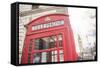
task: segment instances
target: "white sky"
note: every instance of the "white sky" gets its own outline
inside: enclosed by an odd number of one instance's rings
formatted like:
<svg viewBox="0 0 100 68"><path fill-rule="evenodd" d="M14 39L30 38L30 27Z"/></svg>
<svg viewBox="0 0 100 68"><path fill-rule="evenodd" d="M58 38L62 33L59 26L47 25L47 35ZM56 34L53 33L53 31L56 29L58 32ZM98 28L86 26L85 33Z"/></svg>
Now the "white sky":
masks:
<svg viewBox="0 0 100 68"><path fill-rule="evenodd" d="M77 38L77 34L81 34L80 35L83 39L82 38L83 44L84 45L87 45L87 41L85 37L86 37L86 36L89 31L90 30L95 27L91 26L94 24L95 24L95 18L93 19L90 18L90 16L95 16L95 9L81 8L70 7L69 9L68 7L69 16L71 27L72 27L75 39L75 41L78 39ZM76 49L79 53L79 47L78 43L79 42L75 42L76 45ZM92 38L91 41L93 40ZM85 47L87 46L83 46Z"/></svg>
<svg viewBox="0 0 100 68"><path fill-rule="evenodd" d="M70 20L70 22L72 26L73 29L74 27L74 31L80 31L78 32L82 33L82 35L86 34L87 31L90 25L89 14L90 16L92 10L92 14L93 16L94 9L82 8L68 8ZM91 19L91 21L92 21L92 20Z"/></svg>

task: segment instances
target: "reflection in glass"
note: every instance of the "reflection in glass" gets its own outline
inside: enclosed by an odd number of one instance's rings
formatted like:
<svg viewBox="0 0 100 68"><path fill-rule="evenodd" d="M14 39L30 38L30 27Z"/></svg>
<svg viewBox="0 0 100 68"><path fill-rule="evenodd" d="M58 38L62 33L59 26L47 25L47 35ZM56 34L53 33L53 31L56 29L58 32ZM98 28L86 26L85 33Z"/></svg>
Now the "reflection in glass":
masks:
<svg viewBox="0 0 100 68"><path fill-rule="evenodd" d="M59 50L60 54L60 61L64 61L64 55L63 50Z"/></svg>
<svg viewBox="0 0 100 68"><path fill-rule="evenodd" d="M56 37L54 36L49 36L51 37L47 37L35 39L35 50L41 50L45 49L52 48L56 47L55 42L56 41Z"/></svg>
<svg viewBox="0 0 100 68"><path fill-rule="evenodd" d="M33 57L33 63L39 63L43 62L41 63L50 62L57 62L57 51L55 50L56 51L43 52L39 52L34 54Z"/></svg>
<svg viewBox="0 0 100 68"><path fill-rule="evenodd" d="M59 47L62 47L62 34L60 34L58 35Z"/></svg>
<svg viewBox="0 0 100 68"><path fill-rule="evenodd" d="M49 36L50 37L36 38L36 39L34 39L34 49L35 51L39 51L39 52L36 52L33 54L33 60L32 61L33 61L33 63L47 63L47 62L58 62L58 56L59 56L60 61L64 61L64 53L63 53L63 49L59 49L59 52L57 51L58 49L57 48L62 47L63 43L62 42L63 39L62 39L62 34L58 34L58 36L53 35L53 36ZM47 50L52 48L55 48L55 50ZM30 46L29 51L31 51L31 46ZM59 47L57 47L57 42L58 42L58 45ZM58 37L58 40L57 40L57 37ZM59 54L58 54L59 53Z"/></svg>

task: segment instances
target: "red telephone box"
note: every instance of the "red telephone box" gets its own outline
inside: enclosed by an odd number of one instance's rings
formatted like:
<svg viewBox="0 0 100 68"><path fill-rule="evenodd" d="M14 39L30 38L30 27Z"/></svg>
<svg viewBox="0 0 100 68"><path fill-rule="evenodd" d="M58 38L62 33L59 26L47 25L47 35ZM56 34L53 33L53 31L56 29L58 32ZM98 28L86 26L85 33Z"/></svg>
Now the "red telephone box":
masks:
<svg viewBox="0 0 100 68"><path fill-rule="evenodd" d="M27 31L24 44L22 54L21 60L21 64L34 63L39 63L56 62L72 61L76 61L77 60L77 56L75 48L73 33L71 27L69 20L69 16L64 14L48 14L50 15L46 15L38 18L32 21L28 24L26 25L27 27Z"/></svg>

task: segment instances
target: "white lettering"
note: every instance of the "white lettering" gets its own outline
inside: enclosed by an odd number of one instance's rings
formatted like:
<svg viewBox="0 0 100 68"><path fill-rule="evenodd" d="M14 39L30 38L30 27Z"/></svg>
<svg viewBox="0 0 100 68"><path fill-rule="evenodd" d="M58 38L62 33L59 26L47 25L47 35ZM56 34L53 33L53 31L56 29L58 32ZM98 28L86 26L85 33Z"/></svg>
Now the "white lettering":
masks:
<svg viewBox="0 0 100 68"><path fill-rule="evenodd" d="M53 27L57 26L64 25L64 21L62 20L59 21L51 22L43 24L37 25L32 26L32 30L39 30L40 29Z"/></svg>

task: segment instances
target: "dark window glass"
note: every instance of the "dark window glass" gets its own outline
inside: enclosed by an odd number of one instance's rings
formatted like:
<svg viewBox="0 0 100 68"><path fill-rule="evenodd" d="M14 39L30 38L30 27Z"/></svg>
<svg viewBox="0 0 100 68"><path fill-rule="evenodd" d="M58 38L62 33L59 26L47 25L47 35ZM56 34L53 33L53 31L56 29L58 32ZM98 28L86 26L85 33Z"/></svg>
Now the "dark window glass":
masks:
<svg viewBox="0 0 100 68"><path fill-rule="evenodd" d="M42 50L50 48L52 48L56 47L56 37L54 36L49 36L51 37L47 37L35 39L35 50Z"/></svg>
<svg viewBox="0 0 100 68"><path fill-rule="evenodd" d="M30 63L31 55L29 52L28 57L28 63Z"/></svg>

